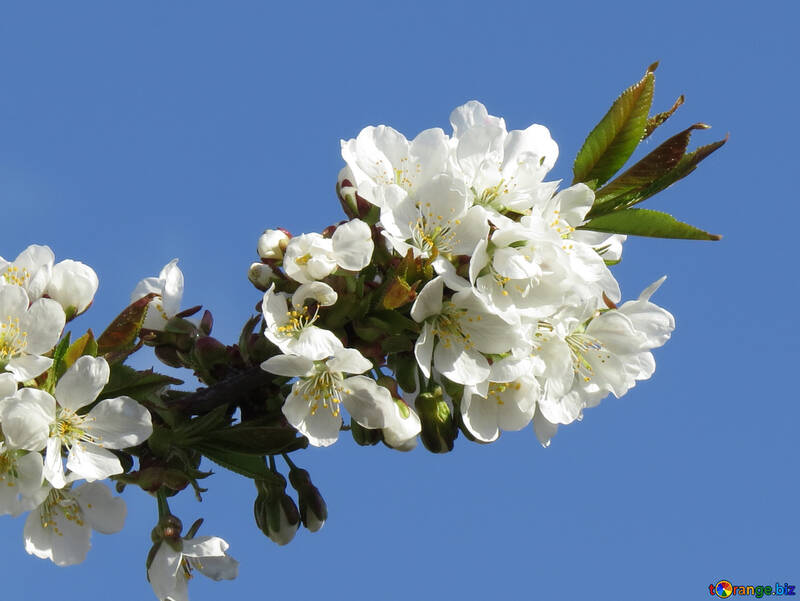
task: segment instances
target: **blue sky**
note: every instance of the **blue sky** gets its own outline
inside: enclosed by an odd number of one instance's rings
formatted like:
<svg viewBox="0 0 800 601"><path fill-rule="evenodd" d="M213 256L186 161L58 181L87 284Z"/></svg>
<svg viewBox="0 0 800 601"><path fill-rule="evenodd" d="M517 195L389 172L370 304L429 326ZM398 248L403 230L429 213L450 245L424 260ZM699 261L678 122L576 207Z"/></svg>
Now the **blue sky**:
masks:
<svg viewBox="0 0 800 601"><path fill-rule="evenodd" d="M72 328L101 330L127 302L135 283L177 256L186 277L185 305L202 304L214 313L216 336L230 343L260 297L245 278L261 230L279 225L296 233L318 231L342 217L333 191L341 161L338 142L370 124L386 123L411 136L428 127L445 127L452 108L474 97L516 129L537 122L548 126L562 153L550 177L571 179L571 162L584 138L618 93L658 59L655 110L664 110L683 92L687 102L664 128L668 135L701 120L714 128L694 135L695 145L730 135L730 142L690 177L648 203L725 237L717 243L630 239L615 274L627 299L665 273L670 277L654 299L675 314L678 327L670 343L656 352L657 373L620 400L608 398L580 422L561 429L549 449L542 449L529 428L485 447L458 440L455 452L444 456L358 447L344 436L334 447L297 455L328 501L330 520L317 535L302 531L291 545L279 549L252 524L253 484L220 472L206 482L210 490L200 505L187 493L174 507L186 523L206 517L201 533L224 536L242 567L237 582L213 584L199 576L191 582L191 598L372 598L384 600L447 598L702 598L719 578L742 584L798 583L798 406L794 373L799 357L793 302L798 296L794 215L797 10L792 4L766 1L752 6L679 2L665 5L618 2L565 5L519 2L359 3L157 2L6 3L0 10L0 204L4 212L1 256L11 258L31 243L49 244L59 259L75 258L93 266L102 282L94 306ZM22 550L22 520L2 519L4 595L26 601L110 596L119 601L152 598L143 567L156 512L155 501L131 488L127 528L116 536L96 536L86 563L63 570Z"/></svg>

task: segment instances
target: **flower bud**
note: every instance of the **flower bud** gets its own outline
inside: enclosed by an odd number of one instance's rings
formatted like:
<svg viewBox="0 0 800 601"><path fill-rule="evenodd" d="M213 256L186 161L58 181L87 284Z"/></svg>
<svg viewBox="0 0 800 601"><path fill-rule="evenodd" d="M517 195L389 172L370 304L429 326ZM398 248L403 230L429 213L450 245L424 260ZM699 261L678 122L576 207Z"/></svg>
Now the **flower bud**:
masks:
<svg viewBox="0 0 800 601"><path fill-rule="evenodd" d="M256 486L259 492L254 503L254 515L257 526L275 543L282 546L288 544L294 537L300 523L300 514L293 500L285 493L286 481L280 474L274 474L275 480L270 482L264 481L256 481Z"/></svg>
<svg viewBox="0 0 800 601"><path fill-rule="evenodd" d="M248 271L248 278L256 288L262 291L266 291L275 276L274 272L270 266L263 263L252 263Z"/></svg>
<svg viewBox="0 0 800 601"><path fill-rule="evenodd" d="M451 451L454 447L454 441L458 434L458 430L454 422L450 408L444 399L442 388L437 386L432 392L426 392L419 395L415 403L421 422L421 430L420 437L425 447L430 451L436 453L443 453Z"/></svg>
<svg viewBox="0 0 800 601"><path fill-rule="evenodd" d="M289 239L287 233L281 230L266 229L258 240L257 249L258 254L261 259L281 259L287 243Z"/></svg>
<svg viewBox="0 0 800 601"><path fill-rule="evenodd" d="M51 278L48 283L45 294L59 303L64 310L68 321L84 312L92 302L99 285L98 277L92 268L80 262L72 260L64 260L53 266Z"/></svg>
<svg viewBox="0 0 800 601"><path fill-rule="evenodd" d="M362 426L355 420L351 420L351 435L356 443L361 446L371 446L377 444L381 439L381 431L377 429L369 429Z"/></svg>
<svg viewBox="0 0 800 601"><path fill-rule="evenodd" d="M292 485L298 493L298 501L300 514L303 525L311 532L316 532L321 529L327 518L327 506L318 489L313 484L307 471L299 468L293 468L289 474L290 481Z"/></svg>
<svg viewBox="0 0 800 601"><path fill-rule="evenodd" d="M395 413L394 418L382 431L384 441L386 445L396 450L403 451L409 451L416 447L417 442L416 438L421 430L421 424L419 416L402 400L395 398Z"/></svg>

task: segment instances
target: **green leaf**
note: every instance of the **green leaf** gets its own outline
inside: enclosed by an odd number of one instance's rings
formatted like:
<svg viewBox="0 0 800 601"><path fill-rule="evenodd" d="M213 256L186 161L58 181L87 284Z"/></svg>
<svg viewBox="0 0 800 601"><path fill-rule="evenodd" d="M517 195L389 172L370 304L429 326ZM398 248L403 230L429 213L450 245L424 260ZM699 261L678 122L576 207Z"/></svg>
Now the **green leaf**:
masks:
<svg viewBox="0 0 800 601"><path fill-rule="evenodd" d="M183 383L181 380L157 373L150 369L143 371L138 371L128 366L118 363L111 366L109 381L100 395L98 399L113 398L120 396L128 396L140 401L149 401L152 395L170 385L178 385Z"/></svg>
<svg viewBox="0 0 800 601"><path fill-rule="evenodd" d="M210 448L199 449L208 459L229 470L249 478L263 480L270 482L278 482L276 475L268 469L263 458L210 447Z"/></svg>
<svg viewBox="0 0 800 601"><path fill-rule="evenodd" d="M622 93L612 105L610 109L588 136L576 157L573 168L574 178L572 184L596 180L596 185L602 185L621 168L634 151L644 135L653 95L654 83L654 71L657 66L657 62L650 66L642 79Z"/></svg>
<svg viewBox="0 0 800 601"><path fill-rule="evenodd" d="M684 156L690 140L692 131L699 129L709 129L708 125L701 123L697 123L670 138L618 177L596 192L595 197L595 204L587 214L588 219L611 212L618 206L629 206L641 201L641 192L666 175L676 167Z"/></svg>
<svg viewBox="0 0 800 601"><path fill-rule="evenodd" d="M662 212L645 209L634 209L616 210L609 214L594 218L577 229L582 229L609 233L628 234L652 237L703 240L719 240L722 236L709 233L677 220L672 216Z"/></svg>
<svg viewBox="0 0 800 601"><path fill-rule="evenodd" d="M53 362L47 373L47 378L45 384L44 390L52 392L55 388L56 384L67 368L65 364L64 359L70 344L70 331L66 334L55 348L53 352Z"/></svg>
<svg viewBox="0 0 800 601"><path fill-rule="evenodd" d="M647 138L675 112L684 102L684 95L681 94L670 109L664 112L656 114L648 119L645 129L643 139Z"/></svg>
<svg viewBox="0 0 800 601"><path fill-rule="evenodd" d="M285 427L244 424L237 424L237 425L210 432L197 443L191 445L198 450L212 448L221 449L240 454L261 456L278 454L283 452L297 440L296 431Z"/></svg>
<svg viewBox="0 0 800 601"><path fill-rule="evenodd" d="M97 340L98 354L104 355L110 363L121 361L134 350L134 343L140 331L145 318L149 302L158 295L151 293L134 302L121 312L106 329Z"/></svg>
<svg viewBox="0 0 800 601"><path fill-rule="evenodd" d="M728 135L723 139L718 141L698 148L692 152L683 156L674 169L669 172L648 186L639 193L636 198L629 202L628 206L641 202L661 191L665 189L674 183L686 177L696 169L699 163L725 144L728 139Z"/></svg>
<svg viewBox="0 0 800 601"><path fill-rule="evenodd" d="M70 345L64 357L64 361L67 368L73 364L82 356L87 355L95 357L97 355L98 345L90 328L85 334Z"/></svg>

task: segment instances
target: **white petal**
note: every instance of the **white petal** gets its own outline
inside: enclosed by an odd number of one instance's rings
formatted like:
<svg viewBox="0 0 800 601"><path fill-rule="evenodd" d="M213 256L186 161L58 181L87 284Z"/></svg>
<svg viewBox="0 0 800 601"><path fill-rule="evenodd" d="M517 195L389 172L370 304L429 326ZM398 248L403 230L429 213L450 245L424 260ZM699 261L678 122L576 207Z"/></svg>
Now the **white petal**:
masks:
<svg viewBox="0 0 800 601"><path fill-rule="evenodd" d="M17 381L11 373L0 373L0 400L15 394L18 386Z"/></svg>
<svg viewBox="0 0 800 601"><path fill-rule="evenodd" d="M111 449L122 449L135 446L145 441L152 433L152 424L150 412L135 400L126 396L102 400L88 413L85 427L88 433L92 435L100 446Z"/></svg>
<svg viewBox="0 0 800 601"><path fill-rule="evenodd" d="M366 376L353 376L343 381L342 403L353 419L365 428L375 429L385 427L392 419L395 409L393 400L388 390Z"/></svg>
<svg viewBox="0 0 800 601"><path fill-rule="evenodd" d="M61 454L61 440L55 436L47 440L45 459L43 469L43 474L46 480L55 488L59 489L64 487L67 483L64 472L63 460Z"/></svg>
<svg viewBox="0 0 800 601"><path fill-rule="evenodd" d="M52 364L53 360L49 358L36 355L23 355L10 360L6 368L13 376L16 381L23 382L30 380L37 377L49 369Z"/></svg>
<svg viewBox="0 0 800 601"><path fill-rule="evenodd" d="M431 324L425 323L414 347L414 353L419 367L425 377L430 379L430 371L435 338L433 333Z"/></svg>
<svg viewBox="0 0 800 601"><path fill-rule="evenodd" d="M23 388L17 392L15 396L0 404L0 418L6 443L9 447L34 451L42 450L46 445L49 433L49 428L55 417L55 399L44 391L30 388Z"/></svg>
<svg viewBox="0 0 800 601"><path fill-rule="evenodd" d="M291 339L286 345L285 350L281 345L281 349L314 360L320 360L328 357L332 355L343 346L340 340L331 331L314 326L310 326L303 329L297 339Z"/></svg>
<svg viewBox="0 0 800 601"><path fill-rule="evenodd" d="M332 248L338 265L344 269L358 272L370 263L374 247L370 226L358 219L354 219L337 227L332 237Z"/></svg>
<svg viewBox="0 0 800 601"><path fill-rule="evenodd" d="M182 555L167 544L162 542L155 554L148 570L148 577L156 597L161 601L165 601L169 598L173 601L188 601L187 581L181 569Z"/></svg>
<svg viewBox="0 0 800 601"><path fill-rule="evenodd" d="M193 565L198 571L215 581L235 579L238 575L238 570L239 562L235 559L227 555L220 557L206 557Z"/></svg>
<svg viewBox="0 0 800 601"><path fill-rule="evenodd" d="M288 377L297 377L310 375L313 371L314 366L314 362L307 358L294 355L277 355L268 359L261 363L261 368L268 372L278 375Z"/></svg>
<svg viewBox="0 0 800 601"><path fill-rule="evenodd" d="M20 317L20 328L28 334L26 352L30 354L39 355L45 353L54 347L61 335L66 319L64 311L59 303L51 299L42 298L34 302L26 313Z"/></svg>
<svg viewBox="0 0 800 601"><path fill-rule="evenodd" d="M180 311L180 306L184 288L184 277L177 265L179 259L175 258L166 265L161 271L159 275L159 279L162 283L162 304L165 312L170 318Z"/></svg>
<svg viewBox="0 0 800 601"><path fill-rule="evenodd" d="M9 316L14 317L19 317L28 309L29 303L29 298L25 290L19 286L2 284L0 287L0 315L4 319Z"/></svg>
<svg viewBox="0 0 800 601"><path fill-rule="evenodd" d="M412 318L418 322L422 322L427 318L441 313L444 282L443 278L439 276L428 282L422 289L418 295L413 305L410 313Z"/></svg>
<svg viewBox="0 0 800 601"><path fill-rule="evenodd" d="M24 530L25 548L27 552L41 558L51 559L56 565L62 566L73 565L83 562L90 547L91 528L82 520L76 520L72 515L69 520L59 505L54 505L45 528L42 524L42 519L39 511L32 511L27 518Z"/></svg>
<svg viewBox="0 0 800 601"><path fill-rule="evenodd" d="M365 358L357 349L347 348L336 349L333 357L326 362L328 369L336 372L356 374L360 374L373 368L372 362Z"/></svg>
<svg viewBox="0 0 800 601"><path fill-rule="evenodd" d="M55 398L61 406L75 411L93 402L108 382L110 375L110 369L106 360L101 357L92 357L87 355L79 358L64 374L57 383L55 390Z"/></svg>
<svg viewBox="0 0 800 601"><path fill-rule="evenodd" d="M78 314L83 313L92 301L99 285L99 281L95 272L92 268L80 262L71 260L64 260L54 266L51 277L46 289L46 295L55 300L66 310L72 306Z"/></svg>
<svg viewBox="0 0 800 601"><path fill-rule="evenodd" d="M296 309L300 309L306 304L306 300L310 299L316 302L321 306L329 306L336 303L338 296L334 289L326 283L316 281L300 285L292 297L292 304Z"/></svg>
<svg viewBox="0 0 800 601"><path fill-rule="evenodd" d="M463 422L465 426L475 438L483 442L491 442L497 439L500 435L500 431L497 423L497 410L496 403L492 401L470 393L465 390L465 393L461 408Z"/></svg>
<svg viewBox="0 0 800 601"><path fill-rule="evenodd" d="M101 480L124 471L119 460L113 453L97 445L91 443L75 442L70 449L67 461L67 468L76 474L90 482L96 480Z"/></svg>
<svg viewBox="0 0 800 601"><path fill-rule="evenodd" d="M490 372L488 361L481 353L473 349L468 349L451 337L451 345L446 345L439 341L434 350L434 366L441 374L454 382L466 385L476 385L487 379Z"/></svg>
<svg viewBox="0 0 800 601"><path fill-rule="evenodd" d="M553 436L557 433L558 425L550 422L537 410L533 419L533 425L535 434L540 443L545 447L548 447Z"/></svg>
<svg viewBox="0 0 800 601"><path fill-rule="evenodd" d="M107 486L98 482L90 482L82 485L74 490L73 494L80 505L86 520L94 530L106 534L118 533L123 528L127 512L124 500L120 497L114 497Z"/></svg>
<svg viewBox="0 0 800 601"><path fill-rule="evenodd" d="M337 441L342 421L341 415L334 416L329 409L319 406L317 410L312 413L308 400L303 399L302 395L296 393L297 384L285 401L282 410L287 419L295 428L309 439L309 443L314 446L328 446Z"/></svg>

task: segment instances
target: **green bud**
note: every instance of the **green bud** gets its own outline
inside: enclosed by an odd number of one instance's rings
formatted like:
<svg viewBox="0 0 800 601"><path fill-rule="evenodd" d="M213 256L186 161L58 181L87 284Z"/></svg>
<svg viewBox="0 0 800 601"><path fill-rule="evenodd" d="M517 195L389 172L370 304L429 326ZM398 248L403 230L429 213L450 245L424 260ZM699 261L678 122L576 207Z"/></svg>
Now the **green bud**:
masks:
<svg viewBox="0 0 800 601"><path fill-rule="evenodd" d="M289 477L292 485L298 493L298 501L301 520L304 526L311 532L316 532L321 529L327 518L327 506L318 489L313 484L307 471L299 468L293 468L290 472Z"/></svg>
<svg viewBox="0 0 800 601"><path fill-rule="evenodd" d="M355 420L351 420L351 433L355 442L361 446L371 446L376 444L381 441L381 430L377 429L369 429L364 427L359 424Z"/></svg>
<svg viewBox="0 0 800 601"><path fill-rule="evenodd" d="M288 544L294 537L300 523L300 514L293 500L285 492L286 482L282 475L276 474L279 478L269 482L261 480L255 481L258 493L254 503L254 515L256 523L260 530L274 542L282 546Z"/></svg>
<svg viewBox="0 0 800 601"><path fill-rule="evenodd" d="M444 399L441 387L437 387L431 392L426 392L419 395L415 403L421 422L421 429L420 437L425 447L430 451L436 453L444 453L454 450L454 441L458 434L458 430L454 422L450 408Z"/></svg>

